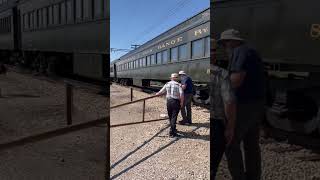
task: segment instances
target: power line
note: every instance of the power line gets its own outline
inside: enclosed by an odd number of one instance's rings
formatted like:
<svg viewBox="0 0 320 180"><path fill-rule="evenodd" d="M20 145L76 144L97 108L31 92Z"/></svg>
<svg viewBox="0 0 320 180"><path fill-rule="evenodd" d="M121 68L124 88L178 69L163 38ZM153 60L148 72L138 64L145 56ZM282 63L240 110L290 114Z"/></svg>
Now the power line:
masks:
<svg viewBox="0 0 320 180"><path fill-rule="evenodd" d="M159 24L163 24L166 20L176 14L179 9L191 2L191 0L180 0L174 8L170 10L168 14L166 12L166 16L165 16L155 23L150 26L137 36L137 38L133 40L131 44L135 42L136 42L144 37L155 29Z"/></svg>
<svg viewBox="0 0 320 180"><path fill-rule="evenodd" d="M132 50L130 49L124 49L114 48L110 48L110 52L117 52L121 51L124 52L128 52Z"/></svg>

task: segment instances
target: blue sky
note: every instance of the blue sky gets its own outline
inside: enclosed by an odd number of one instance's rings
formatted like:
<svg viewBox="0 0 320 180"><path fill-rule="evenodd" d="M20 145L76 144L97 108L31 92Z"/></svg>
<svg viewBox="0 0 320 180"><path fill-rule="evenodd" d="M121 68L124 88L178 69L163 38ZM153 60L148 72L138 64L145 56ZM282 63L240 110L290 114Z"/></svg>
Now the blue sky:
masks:
<svg viewBox="0 0 320 180"><path fill-rule="evenodd" d="M181 22L207 8L209 8L210 4L209 0L110 0L110 44L111 48L126 49L130 49L132 44L138 44L140 45L157 36ZM111 61L118 58L127 52L111 52Z"/></svg>

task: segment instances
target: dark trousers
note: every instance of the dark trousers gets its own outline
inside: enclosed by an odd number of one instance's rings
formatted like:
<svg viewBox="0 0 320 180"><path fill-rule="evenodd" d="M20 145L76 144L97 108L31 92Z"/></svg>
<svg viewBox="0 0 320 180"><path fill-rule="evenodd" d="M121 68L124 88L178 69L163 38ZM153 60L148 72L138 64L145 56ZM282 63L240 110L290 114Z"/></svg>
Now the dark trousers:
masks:
<svg viewBox="0 0 320 180"><path fill-rule="evenodd" d="M223 155L225 150L226 142L226 140L224 134L225 130L225 126L222 119L210 119L211 123L210 124L210 149L210 179L213 180L216 178L216 174Z"/></svg>
<svg viewBox="0 0 320 180"><path fill-rule="evenodd" d="M228 162L228 166L233 179L234 180L260 180L261 176L261 157L259 141L259 127L263 117L264 106L263 102L256 102L258 103L242 104L238 104L237 109L237 117L235 129L234 138L231 144L226 150L226 155ZM242 155L242 151L240 147L240 142L243 142L244 148L244 158Z"/></svg>
<svg viewBox="0 0 320 180"><path fill-rule="evenodd" d="M170 133L175 133L176 131L176 125L177 117L179 113L180 109L180 101L176 99L169 98L168 100L167 98L167 108L170 124L171 128Z"/></svg>
<svg viewBox="0 0 320 180"><path fill-rule="evenodd" d="M191 117L192 119L191 105L193 94L188 93L190 94L185 94L184 97L184 105L182 109L181 107L181 114L184 122L187 122L192 123Z"/></svg>

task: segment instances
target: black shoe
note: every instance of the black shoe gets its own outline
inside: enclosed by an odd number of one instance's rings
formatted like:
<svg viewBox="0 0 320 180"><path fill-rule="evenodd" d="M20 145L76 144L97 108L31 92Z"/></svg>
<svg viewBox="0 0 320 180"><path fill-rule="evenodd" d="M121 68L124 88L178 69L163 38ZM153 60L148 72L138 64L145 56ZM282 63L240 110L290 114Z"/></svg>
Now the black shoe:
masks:
<svg viewBox="0 0 320 180"><path fill-rule="evenodd" d="M174 137L178 136L177 131L170 131L169 136L170 137Z"/></svg>
<svg viewBox="0 0 320 180"><path fill-rule="evenodd" d="M178 122L180 123L178 124L182 125L186 125L187 122L183 120Z"/></svg>
<svg viewBox="0 0 320 180"><path fill-rule="evenodd" d="M193 124L191 122L187 122L182 120L183 121L179 121L179 124L182 125L188 125Z"/></svg>

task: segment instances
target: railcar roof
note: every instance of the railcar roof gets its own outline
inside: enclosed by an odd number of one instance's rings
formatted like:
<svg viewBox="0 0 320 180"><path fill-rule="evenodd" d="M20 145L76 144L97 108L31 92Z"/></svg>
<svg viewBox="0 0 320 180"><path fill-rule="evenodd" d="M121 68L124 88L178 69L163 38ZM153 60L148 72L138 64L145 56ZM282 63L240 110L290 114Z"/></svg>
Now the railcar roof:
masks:
<svg viewBox="0 0 320 180"><path fill-rule="evenodd" d="M205 12L210 10L210 8L206 8L208 9L205 9L193 16L187 19L173 27L164 32L148 41L136 49L129 52L122 56L118 59L117 60L117 61L124 58L125 57L130 56L130 55L140 51L142 49L146 46L151 44L154 41L160 38L171 31L175 28L194 18L199 15ZM116 62L116 60L115 60L111 62Z"/></svg>

